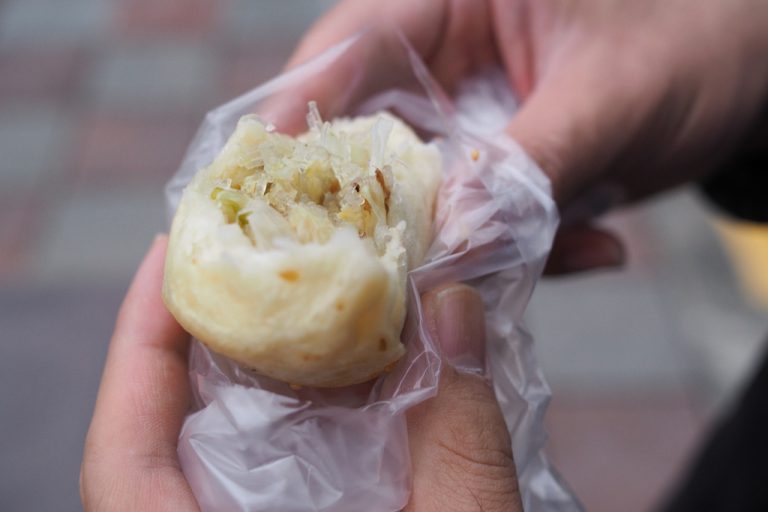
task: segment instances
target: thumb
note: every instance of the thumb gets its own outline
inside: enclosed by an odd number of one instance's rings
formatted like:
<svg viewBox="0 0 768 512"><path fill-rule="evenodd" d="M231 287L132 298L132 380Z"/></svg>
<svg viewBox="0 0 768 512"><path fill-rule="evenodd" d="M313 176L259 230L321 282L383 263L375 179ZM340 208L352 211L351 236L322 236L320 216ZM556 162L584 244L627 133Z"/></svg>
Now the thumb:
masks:
<svg viewBox="0 0 768 512"><path fill-rule="evenodd" d="M510 440L501 411L489 383L478 375L462 373L447 365L442 374L437 396L412 409L408 414L408 428L414 475L412 497L405 511L459 511L474 510L499 511L522 510ZM484 357L485 332L483 303L478 294L467 285L450 285L424 295L423 302L428 328L449 362L458 361L462 364L472 361L481 368Z"/></svg>

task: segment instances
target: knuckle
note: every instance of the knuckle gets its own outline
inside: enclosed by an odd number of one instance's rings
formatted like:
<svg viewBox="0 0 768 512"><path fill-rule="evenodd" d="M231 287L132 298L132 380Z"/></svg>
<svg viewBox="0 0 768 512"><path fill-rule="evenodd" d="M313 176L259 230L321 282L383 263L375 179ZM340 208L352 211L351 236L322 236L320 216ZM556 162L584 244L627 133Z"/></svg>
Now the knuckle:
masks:
<svg viewBox="0 0 768 512"><path fill-rule="evenodd" d="M443 502L440 510L450 511L454 510L459 511L480 510L489 511L516 510L521 498L513 462L504 451L485 450L468 453L464 450L457 450L455 446L445 445L440 448L444 453L443 463L437 466L439 501Z"/></svg>
<svg viewBox="0 0 768 512"><path fill-rule="evenodd" d="M509 435L497 402L487 382L481 379L462 375L448 383L445 395L450 402L445 420L435 434L434 440L436 469L440 474L438 478L451 502L457 510L510 510L512 504L519 503L519 491Z"/></svg>
<svg viewBox="0 0 768 512"><path fill-rule="evenodd" d="M504 475L510 471L514 472L514 461L509 444L498 441L502 439L508 439L506 431L502 432L496 422L488 420L480 413L473 416L468 416L461 424L448 425L438 433L435 441L441 466L459 468L464 473L485 476Z"/></svg>

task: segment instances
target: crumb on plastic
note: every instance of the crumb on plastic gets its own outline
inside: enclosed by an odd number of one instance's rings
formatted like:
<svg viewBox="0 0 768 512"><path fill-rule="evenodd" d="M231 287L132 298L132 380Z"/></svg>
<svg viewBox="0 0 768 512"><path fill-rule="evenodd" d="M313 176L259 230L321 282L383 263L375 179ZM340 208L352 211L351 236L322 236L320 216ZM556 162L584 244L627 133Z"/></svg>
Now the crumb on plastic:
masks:
<svg viewBox="0 0 768 512"><path fill-rule="evenodd" d="M300 391L302 388L302 386L298 384L290 383L289 386L292 390L296 391Z"/></svg>
<svg viewBox="0 0 768 512"><path fill-rule="evenodd" d="M480 153L478 149L473 149L470 154L471 158L473 161L477 161L479 159Z"/></svg>

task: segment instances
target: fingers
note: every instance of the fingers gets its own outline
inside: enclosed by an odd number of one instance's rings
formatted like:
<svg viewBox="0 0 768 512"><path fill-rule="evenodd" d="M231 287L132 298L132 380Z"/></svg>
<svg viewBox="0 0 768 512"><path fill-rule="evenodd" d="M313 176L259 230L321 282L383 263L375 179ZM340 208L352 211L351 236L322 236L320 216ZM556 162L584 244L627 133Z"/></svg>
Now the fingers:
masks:
<svg viewBox="0 0 768 512"><path fill-rule="evenodd" d="M658 115L669 90L669 73L643 39L638 41L637 30L627 30L621 38L613 37L620 28L606 26L563 3L530 3L530 10L522 20L528 28L509 40L519 44L501 46L502 60L523 102L520 110L510 122L508 131L543 169L552 182L555 198L562 207L600 180L608 172L616 176L619 169L649 166L654 148L641 147L641 140L660 137L660 145L664 140ZM502 26L520 15L515 9L498 7L496 21L497 32L513 37ZM526 49L522 57L516 48ZM629 148L635 148L635 153L629 154Z"/></svg>
<svg viewBox="0 0 768 512"><path fill-rule="evenodd" d="M474 510L497 511L521 511L522 507L508 432L493 391L483 378L445 367L437 396L408 412L408 427L414 474L412 497L405 510L422 512L439 511L444 512ZM429 330L449 360L481 365L484 360L484 310L481 298L469 287L462 285L451 285L423 296L423 302Z"/></svg>
<svg viewBox="0 0 768 512"><path fill-rule="evenodd" d="M111 343L91 425L86 440L81 478L81 493L86 510L197 510L195 500L180 470L176 454L176 442L189 402L187 367L188 336L166 310L161 297L161 291L166 240L158 236L138 271L121 308Z"/></svg>
<svg viewBox="0 0 768 512"><path fill-rule="evenodd" d="M410 42L418 54L425 58L439 40L443 13L446 2L427 0L382 3L377 0L348 0L339 4L312 27L304 37L288 63L288 68L293 68L317 56L334 45L362 31L367 31L363 39L342 50L340 54L324 62L320 70L313 73L311 79L297 80L297 85L290 87L269 100L259 110L260 115L284 133L295 133L304 129L308 101L315 101L322 116L328 118L344 115L363 97L388 88L398 86L403 79L411 76L408 58L393 28L400 30Z"/></svg>
<svg viewBox="0 0 768 512"><path fill-rule="evenodd" d="M473 289L465 285L456 284L439 288L425 295L423 305L428 329L439 344L443 358L455 368L483 371L485 366L485 323L483 302Z"/></svg>
<svg viewBox="0 0 768 512"><path fill-rule="evenodd" d="M565 90L555 84L547 86L540 85L509 124L508 132L527 152L539 165L551 180L555 198L561 206L580 192L584 183L592 179L590 173L591 167L600 165L601 140L593 134L597 127L599 111L594 98L582 98L577 96L572 89Z"/></svg>
<svg viewBox="0 0 768 512"><path fill-rule="evenodd" d="M619 239L613 234L605 230L588 225L583 224L560 228L556 236L544 272L548 275L557 275L574 273L604 268L613 268L622 266L626 259L624 248Z"/></svg>
<svg viewBox="0 0 768 512"><path fill-rule="evenodd" d="M446 6L446 1L418 0L407 2L391 2L382 4L379 0L347 0L341 2L313 26L303 38L288 63L289 68L306 61L333 45L362 30L377 25L388 24L401 30L421 56L426 56L434 48Z"/></svg>

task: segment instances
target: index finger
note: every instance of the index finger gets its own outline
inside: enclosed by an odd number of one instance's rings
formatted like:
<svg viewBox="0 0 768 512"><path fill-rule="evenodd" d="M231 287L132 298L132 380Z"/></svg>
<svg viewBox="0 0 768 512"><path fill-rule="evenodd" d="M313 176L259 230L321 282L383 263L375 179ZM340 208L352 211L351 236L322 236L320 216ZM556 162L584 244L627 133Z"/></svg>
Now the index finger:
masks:
<svg viewBox="0 0 768 512"><path fill-rule="evenodd" d="M111 343L96 405L92 427L93 442L101 442L102 427L109 427L109 449L136 457L175 456L176 439L189 404L189 389L187 373L187 353L189 337L165 308L160 294L166 243L165 238L158 238L146 256L131 286L120 311Z"/></svg>
<svg viewBox="0 0 768 512"><path fill-rule="evenodd" d="M177 438L190 402L190 392L187 373L187 356L189 337L165 308L161 296L166 239L158 236L139 269L122 306L110 346L91 425L87 436L83 464L84 502L88 496L88 487L111 491L110 502L121 502L117 495L122 491L127 502L141 502L142 498L169 499L183 510L197 508L191 493L180 471L176 452ZM144 487L142 478L151 478L153 469L170 470L163 482L152 481L156 495L159 482L167 496L140 496ZM109 489L116 480L120 481L119 489Z"/></svg>
<svg viewBox="0 0 768 512"><path fill-rule="evenodd" d="M304 129L308 101L315 101L323 118L330 118L345 114L366 94L398 85L410 68L400 38L401 33L422 59L427 59L439 41L445 7L444 2L393 2L382 5L376 0L355 0L342 2L317 22L307 33L290 59L287 68L291 69L316 57L323 52L357 34L365 32L365 37L339 49L341 53L326 61L322 70L312 75L311 79L303 80L267 101L259 110L259 114L283 132L296 133Z"/></svg>

